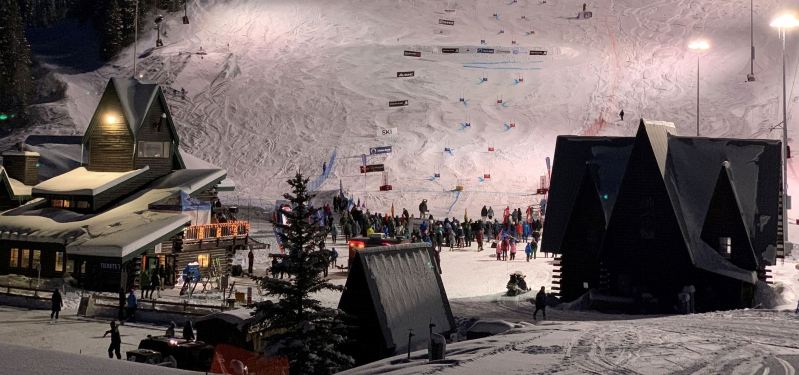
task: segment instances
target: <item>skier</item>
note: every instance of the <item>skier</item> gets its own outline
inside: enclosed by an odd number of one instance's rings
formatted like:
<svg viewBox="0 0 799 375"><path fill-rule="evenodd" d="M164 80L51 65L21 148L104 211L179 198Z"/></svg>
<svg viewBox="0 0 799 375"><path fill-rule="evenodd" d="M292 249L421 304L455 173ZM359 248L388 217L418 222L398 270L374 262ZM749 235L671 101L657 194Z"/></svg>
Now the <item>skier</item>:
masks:
<svg viewBox="0 0 799 375"><path fill-rule="evenodd" d="M532 247L533 242L528 242L526 246L525 247L526 261L529 262L533 254Z"/></svg>
<svg viewBox="0 0 799 375"><path fill-rule="evenodd" d="M502 242L496 244L496 260L498 261L502 261L501 256L503 252L502 247Z"/></svg>
<svg viewBox="0 0 799 375"><path fill-rule="evenodd" d="M619 113L620 120L623 121L624 119L624 113L623 108Z"/></svg>
<svg viewBox="0 0 799 375"><path fill-rule="evenodd" d="M54 324L58 319L60 310L63 306L63 301L62 297L58 288L54 288L51 299L51 318L50 316L51 322L49 323Z"/></svg>
<svg viewBox="0 0 799 375"><path fill-rule="evenodd" d="M491 220L493 219L494 213L493 208L489 206L489 208L487 212L488 219Z"/></svg>
<svg viewBox="0 0 799 375"><path fill-rule="evenodd" d="M338 253L336 249L335 248L331 248L330 261L332 269L334 267L335 269L338 256Z"/></svg>
<svg viewBox="0 0 799 375"><path fill-rule="evenodd" d="M252 276L253 274L254 258L254 254L252 250L253 249L250 249L248 255L248 274Z"/></svg>
<svg viewBox="0 0 799 375"><path fill-rule="evenodd" d="M336 244L337 234L338 234L337 231L336 226L331 224L330 229L331 237L333 245L334 244Z"/></svg>
<svg viewBox="0 0 799 375"><path fill-rule="evenodd" d="M420 218L424 217L426 211L427 212L428 212L427 201L426 199L423 199L421 203L419 204Z"/></svg>
<svg viewBox="0 0 799 375"><path fill-rule="evenodd" d="M117 354L116 355L117 359L121 359L121 355L120 351L121 341L120 333L117 324L116 326L116 321L111 321L110 324L111 329L104 333L103 338L107 336L110 332L111 336L111 343L108 349L109 358L113 358L113 353Z"/></svg>
<svg viewBox="0 0 799 375"><path fill-rule="evenodd" d="M516 243L515 239L511 237L509 240L510 250L510 259L511 261L515 260L516 248Z"/></svg>
<svg viewBox="0 0 799 375"><path fill-rule="evenodd" d="M487 216L488 216L488 211L485 205L484 205L481 210L481 217L483 221L485 221Z"/></svg>
<svg viewBox="0 0 799 375"><path fill-rule="evenodd" d="M543 285L540 290L536 295L534 302L535 308L533 316L534 320L536 320L536 316L539 310L542 311L543 316L543 320L546 320L546 297L545 288Z"/></svg>
<svg viewBox="0 0 799 375"><path fill-rule="evenodd" d="M322 170L322 174L324 174L326 171L326 162L323 162Z"/></svg>

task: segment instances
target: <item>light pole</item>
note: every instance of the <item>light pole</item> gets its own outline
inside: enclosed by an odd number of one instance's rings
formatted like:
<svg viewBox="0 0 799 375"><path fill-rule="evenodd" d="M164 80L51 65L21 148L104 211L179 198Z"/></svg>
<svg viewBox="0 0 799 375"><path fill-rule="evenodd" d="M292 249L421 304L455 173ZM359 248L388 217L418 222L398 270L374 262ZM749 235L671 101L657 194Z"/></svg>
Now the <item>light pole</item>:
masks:
<svg viewBox="0 0 799 375"><path fill-rule="evenodd" d="M688 47L689 49L697 51L697 83L696 114L696 136L699 136L699 64L701 53L702 52L710 48L709 43L705 40L695 40L690 43Z"/></svg>
<svg viewBox="0 0 799 375"><path fill-rule="evenodd" d="M776 18L771 22L770 26L778 29L780 38L782 42L782 54L783 70L782 68L783 93L782 150L782 160L783 166L782 181L783 197L782 195L783 237L783 243L787 243L788 235L788 229L787 210L789 201L789 197L787 187L787 149L788 145L787 128L788 124L787 119L786 60L786 35L787 31L799 26L799 20L792 14L785 14Z"/></svg>

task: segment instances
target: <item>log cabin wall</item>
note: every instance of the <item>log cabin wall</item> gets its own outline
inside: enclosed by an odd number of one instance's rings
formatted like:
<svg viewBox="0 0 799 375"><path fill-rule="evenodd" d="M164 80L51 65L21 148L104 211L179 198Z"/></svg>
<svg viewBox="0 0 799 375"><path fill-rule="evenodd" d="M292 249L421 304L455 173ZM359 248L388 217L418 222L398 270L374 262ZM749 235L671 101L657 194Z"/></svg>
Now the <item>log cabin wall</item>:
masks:
<svg viewBox="0 0 799 375"><path fill-rule="evenodd" d="M110 172L121 172L133 170L134 164L134 139L127 122L131 120L125 117L115 90L107 90L101 101L89 127L91 133L88 138L88 146L89 160L87 169L91 171Z"/></svg>
<svg viewBox="0 0 799 375"><path fill-rule="evenodd" d="M134 167L138 169L149 165L149 169L145 174L153 180L168 174L172 171L174 155L176 151L177 143L166 118L162 117L165 113L160 97L154 100L148 111L147 115L144 122L138 130L136 135L137 146ZM168 149L163 157L146 157L142 156L142 150L138 149L141 142L159 142L168 143Z"/></svg>

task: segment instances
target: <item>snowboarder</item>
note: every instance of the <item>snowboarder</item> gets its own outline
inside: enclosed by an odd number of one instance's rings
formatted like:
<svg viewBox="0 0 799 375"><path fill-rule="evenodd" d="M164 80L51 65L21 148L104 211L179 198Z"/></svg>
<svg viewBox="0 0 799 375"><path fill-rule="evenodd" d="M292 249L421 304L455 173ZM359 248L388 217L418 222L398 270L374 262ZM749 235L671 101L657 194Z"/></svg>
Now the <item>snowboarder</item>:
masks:
<svg viewBox="0 0 799 375"><path fill-rule="evenodd" d="M107 336L110 332L111 336L111 343L108 349L109 358L113 358L113 353L117 354L116 355L117 359L121 359L120 347L121 345L121 340L120 333L116 321L111 321L110 324L111 329L104 333L103 338Z"/></svg>
<svg viewBox="0 0 799 375"><path fill-rule="evenodd" d="M50 316L51 322L49 323L54 324L58 319L60 310L63 306L63 301L62 297L58 288L54 288L51 299L51 318Z"/></svg>
<svg viewBox="0 0 799 375"><path fill-rule="evenodd" d="M619 113L620 120L623 121L624 119L624 113L623 108Z"/></svg>
<svg viewBox="0 0 799 375"><path fill-rule="evenodd" d="M183 339L190 341L194 341L195 340L195 336L193 328L193 323L191 319L188 319L184 325L183 332Z"/></svg>
<svg viewBox="0 0 799 375"><path fill-rule="evenodd" d="M253 274L254 258L254 254L252 250L253 249L250 249L248 255L248 274L252 276Z"/></svg>
<svg viewBox="0 0 799 375"><path fill-rule="evenodd" d="M543 320L546 320L546 297L545 288L543 285L540 290L536 295L534 302L535 308L533 316L534 320L536 320L536 316L539 310L542 311Z"/></svg>

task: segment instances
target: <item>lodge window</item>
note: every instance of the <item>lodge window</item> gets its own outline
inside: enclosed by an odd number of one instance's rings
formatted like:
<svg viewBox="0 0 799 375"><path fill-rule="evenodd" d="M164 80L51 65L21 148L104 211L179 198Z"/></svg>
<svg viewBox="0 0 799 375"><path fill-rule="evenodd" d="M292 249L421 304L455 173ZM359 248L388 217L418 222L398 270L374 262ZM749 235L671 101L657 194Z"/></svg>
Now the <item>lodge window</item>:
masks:
<svg viewBox="0 0 799 375"><path fill-rule="evenodd" d="M68 260L66 263L66 272L71 274L74 273L75 260Z"/></svg>
<svg viewBox="0 0 799 375"><path fill-rule="evenodd" d="M197 263L198 261L200 267L203 268L207 268L209 265L210 254L201 254L197 256Z"/></svg>
<svg viewBox="0 0 799 375"><path fill-rule="evenodd" d="M41 250L33 250L33 255L31 264L31 268L36 269L40 269L41 263Z"/></svg>
<svg viewBox="0 0 799 375"><path fill-rule="evenodd" d="M61 199L53 199L52 202L52 207L59 208L68 208L72 207L72 202L71 200Z"/></svg>
<svg viewBox="0 0 799 375"><path fill-rule="evenodd" d="M720 237L719 240L719 253L723 256L727 258L731 257L731 237Z"/></svg>
<svg viewBox="0 0 799 375"><path fill-rule="evenodd" d="M89 202L87 201L77 201L76 204L76 208L81 209L86 209L90 208Z"/></svg>
<svg viewBox="0 0 799 375"><path fill-rule="evenodd" d="M11 248L10 251L10 256L9 267L12 268L16 268L20 267L19 260L19 249L17 248Z"/></svg>
<svg viewBox="0 0 799 375"><path fill-rule="evenodd" d="M59 251L55 253L55 271L58 272L63 272L64 270L64 253Z"/></svg>
<svg viewBox="0 0 799 375"><path fill-rule="evenodd" d="M155 142L139 141L138 144L137 150L138 157L147 158L169 158L171 147L171 142Z"/></svg>
<svg viewBox="0 0 799 375"><path fill-rule="evenodd" d="M20 268L29 268L30 254L30 250L28 249L22 249L21 254Z"/></svg>

